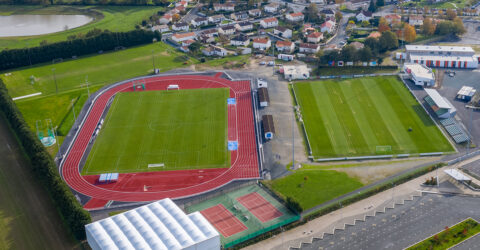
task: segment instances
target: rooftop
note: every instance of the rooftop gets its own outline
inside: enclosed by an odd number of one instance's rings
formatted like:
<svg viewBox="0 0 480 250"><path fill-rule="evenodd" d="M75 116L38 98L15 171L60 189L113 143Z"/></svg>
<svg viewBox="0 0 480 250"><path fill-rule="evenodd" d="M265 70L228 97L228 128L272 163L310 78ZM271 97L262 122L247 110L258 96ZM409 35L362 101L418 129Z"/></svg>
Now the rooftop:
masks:
<svg viewBox="0 0 480 250"><path fill-rule="evenodd" d="M405 45L407 52L411 52L422 51L420 52L429 51L448 52L469 52L474 53L474 50L470 47L450 46L438 46L418 45Z"/></svg>
<svg viewBox="0 0 480 250"><path fill-rule="evenodd" d="M437 90L428 88L424 88L429 97L430 96L437 106L442 109L450 109L451 107L438 92Z"/></svg>
<svg viewBox="0 0 480 250"><path fill-rule="evenodd" d="M414 74L417 78L418 77L429 79L434 79L434 75L432 71L430 69L423 65L415 63L405 63L405 68L409 69L413 75Z"/></svg>
<svg viewBox="0 0 480 250"><path fill-rule="evenodd" d="M277 18L273 17L269 18L268 18L261 20L266 23L274 22L278 22Z"/></svg>

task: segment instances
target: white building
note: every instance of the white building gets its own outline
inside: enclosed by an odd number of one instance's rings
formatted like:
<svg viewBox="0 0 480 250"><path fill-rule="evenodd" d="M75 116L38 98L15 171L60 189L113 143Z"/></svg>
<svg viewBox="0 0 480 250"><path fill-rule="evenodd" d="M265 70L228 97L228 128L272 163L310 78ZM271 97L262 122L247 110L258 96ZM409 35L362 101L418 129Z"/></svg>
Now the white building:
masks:
<svg viewBox="0 0 480 250"><path fill-rule="evenodd" d="M325 32L332 33L334 30L335 26L335 22L334 22L330 20L327 21L322 24L321 25L321 32Z"/></svg>
<svg viewBox="0 0 480 250"><path fill-rule="evenodd" d="M108 249L220 249L220 235L208 221L203 216L200 212L196 212L186 215L174 202L167 198L144 206L91 223L85 226L88 243L93 250Z"/></svg>
<svg viewBox="0 0 480 250"><path fill-rule="evenodd" d="M218 30L219 33L225 35L231 35L235 33L236 32L236 28L235 25L228 25L224 26L221 26Z"/></svg>
<svg viewBox="0 0 480 250"><path fill-rule="evenodd" d="M279 59L285 61L290 61L294 60L294 55L286 54L280 54L276 57Z"/></svg>
<svg viewBox="0 0 480 250"><path fill-rule="evenodd" d="M173 35L172 36L172 40L178 43L180 43L187 40L194 39L196 38L196 36L194 32L190 32L186 33L177 33Z"/></svg>
<svg viewBox="0 0 480 250"><path fill-rule="evenodd" d="M305 43L301 43L299 47L299 52L302 53L310 54L314 54L318 52L320 47L318 44Z"/></svg>
<svg viewBox="0 0 480 250"><path fill-rule="evenodd" d="M233 12L234 10L235 5L232 3L224 3L226 4L216 3L218 4L214 4L214 10L216 11L220 11Z"/></svg>
<svg viewBox="0 0 480 250"><path fill-rule="evenodd" d="M248 14L253 17L260 17L262 13L260 9L252 9L248 11Z"/></svg>
<svg viewBox="0 0 480 250"><path fill-rule="evenodd" d="M277 12L280 8L280 4L276 3L271 3L269 4L264 7L264 11L268 13L273 13Z"/></svg>
<svg viewBox="0 0 480 250"><path fill-rule="evenodd" d="M164 25L157 25L152 27L151 30L154 31L160 31L158 32L162 33L170 31L169 27L168 26L163 24Z"/></svg>
<svg viewBox="0 0 480 250"><path fill-rule="evenodd" d="M188 31L189 29L189 25L187 23L183 22L179 22L172 25L172 29L175 31Z"/></svg>
<svg viewBox="0 0 480 250"><path fill-rule="evenodd" d="M265 28L265 29L274 27L278 26L278 22L277 18L273 17L269 18L267 18L260 21L260 25L264 28Z"/></svg>
<svg viewBox="0 0 480 250"><path fill-rule="evenodd" d="M370 21L368 20L372 19L372 12L363 10L358 14L356 15L356 19L361 22L364 21Z"/></svg>
<svg viewBox="0 0 480 250"><path fill-rule="evenodd" d="M235 25L236 29L239 31L243 32L248 31L253 29L253 24L251 22L247 21L242 21L244 22L240 22L236 24Z"/></svg>
<svg viewBox="0 0 480 250"><path fill-rule="evenodd" d="M478 58L475 54L475 51L470 47L446 46L436 46L414 45L406 45L406 58L408 62L413 63L417 63L422 64L428 67L458 68L478 68Z"/></svg>
<svg viewBox="0 0 480 250"><path fill-rule="evenodd" d="M241 34L236 36L230 40L230 44L234 46L248 46L250 42L250 39L245 35Z"/></svg>
<svg viewBox="0 0 480 250"><path fill-rule="evenodd" d="M307 36L307 42L312 43L319 43L323 38L323 33L319 32L313 32L308 35Z"/></svg>
<svg viewBox="0 0 480 250"><path fill-rule="evenodd" d="M429 68L423 65L414 63L405 63L404 66L404 71L411 76L412 81L416 84L415 85L427 87L431 87L435 85L435 76L432 70Z"/></svg>
<svg viewBox="0 0 480 250"><path fill-rule="evenodd" d="M279 52L290 53L292 53L293 52L295 48L295 44L293 42L289 41L282 41L280 40L276 42L276 47Z"/></svg>
<svg viewBox="0 0 480 250"><path fill-rule="evenodd" d="M280 26L278 26L274 28L273 33L276 35L286 38L290 39L292 36L292 30L288 28Z"/></svg>
<svg viewBox="0 0 480 250"><path fill-rule="evenodd" d="M291 13L286 15L285 17L288 21L292 22L303 21L304 19L304 14L300 12L296 12L298 13Z"/></svg>
<svg viewBox="0 0 480 250"><path fill-rule="evenodd" d="M424 99L427 103L432 109L438 117L444 119L452 117L454 117L456 113L456 109L455 108L448 100L440 95L437 90L433 89L425 88L425 90L428 95Z"/></svg>
<svg viewBox="0 0 480 250"><path fill-rule="evenodd" d="M301 79L299 80L308 79L310 76L310 69L305 65L299 65L295 66L283 66L283 68L284 78L288 80L294 80Z"/></svg>
<svg viewBox="0 0 480 250"><path fill-rule="evenodd" d="M255 38L253 41L253 48L263 50L268 50L271 46L271 42L269 38Z"/></svg>
<svg viewBox="0 0 480 250"><path fill-rule="evenodd" d="M208 22L211 23L219 23L223 21L224 19L225 21L225 16L222 14L218 14L220 15L209 16L208 18Z"/></svg>
<svg viewBox="0 0 480 250"><path fill-rule="evenodd" d="M208 25L208 18L204 17L198 17L194 19L192 19L191 24L196 27L206 25Z"/></svg>
<svg viewBox="0 0 480 250"><path fill-rule="evenodd" d="M414 15L416 16L410 16L409 19L409 24L413 26L419 26L423 25L423 20L424 20L423 16L419 15Z"/></svg>

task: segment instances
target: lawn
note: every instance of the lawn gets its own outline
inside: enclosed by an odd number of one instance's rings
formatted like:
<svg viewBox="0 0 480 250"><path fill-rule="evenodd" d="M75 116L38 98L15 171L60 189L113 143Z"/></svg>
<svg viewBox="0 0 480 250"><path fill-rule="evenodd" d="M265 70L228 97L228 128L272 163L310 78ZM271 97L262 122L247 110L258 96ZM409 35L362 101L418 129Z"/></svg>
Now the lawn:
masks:
<svg viewBox="0 0 480 250"><path fill-rule="evenodd" d="M359 180L350 177L345 173L332 170L296 170L293 174L271 181L263 181L267 186L285 198L290 197L294 198L304 210L306 210L364 186Z"/></svg>
<svg viewBox="0 0 480 250"><path fill-rule="evenodd" d="M454 226L447 228L441 232L406 249L410 250L423 250L448 249L473 236L480 233L480 224L476 221L470 218L465 220Z"/></svg>
<svg viewBox="0 0 480 250"><path fill-rule="evenodd" d="M324 76L332 76L345 75L366 74L372 74L377 73L375 74L384 73L394 73L399 70L395 69L379 69L375 67L325 67L321 68L315 69L314 73L315 75Z"/></svg>
<svg viewBox="0 0 480 250"><path fill-rule="evenodd" d="M155 13L164 9L163 7L141 6L51 6L46 6L36 5L32 6L26 5L0 5L0 15L39 14L85 14L96 17L94 21L86 25L66 31L43 35L35 36L14 37L0 38L0 50L7 48L11 49L16 48L33 47L39 45L41 41L46 40L50 43L67 40L67 37L71 35L81 33L85 34L89 31L95 28L102 29L107 29L111 31L127 31L132 30L145 19L146 20Z"/></svg>
<svg viewBox="0 0 480 250"><path fill-rule="evenodd" d="M49 195L45 189L31 173L32 169L14 134L7 126L7 121L3 118L3 114L0 115L0 160L0 249L81 249L69 234L67 229Z"/></svg>
<svg viewBox="0 0 480 250"><path fill-rule="evenodd" d="M359 78L344 80L332 80L313 82L296 82L294 87L313 154L314 158L331 157L362 156L366 155L438 152L449 152L454 150L451 145L420 105L397 77L377 77Z"/></svg>
<svg viewBox="0 0 480 250"><path fill-rule="evenodd" d="M227 149L227 99L229 95L229 90L225 88L200 89L169 91L124 92L117 94L105 120L104 125L98 136L83 168L82 174L95 174L113 172L136 172L191 169L218 168L229 167L229 155ZM149 164L164 164L164 167L147 168Z"/></svg>

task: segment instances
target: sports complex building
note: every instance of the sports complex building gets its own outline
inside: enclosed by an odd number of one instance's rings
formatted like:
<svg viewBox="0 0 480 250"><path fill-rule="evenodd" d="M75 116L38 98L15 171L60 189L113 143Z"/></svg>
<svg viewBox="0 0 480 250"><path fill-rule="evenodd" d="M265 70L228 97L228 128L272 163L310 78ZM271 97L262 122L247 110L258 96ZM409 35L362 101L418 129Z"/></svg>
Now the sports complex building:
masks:
<svg viewBox="0 0 480 250"><path fill-rule="evenodd" d="M411 63L418 63L430 67L455 68L468 68L470 69L478 67L478 57L475 52L471 47L447 46L438 46L416 45L406 45L406 59Z"/></svg>

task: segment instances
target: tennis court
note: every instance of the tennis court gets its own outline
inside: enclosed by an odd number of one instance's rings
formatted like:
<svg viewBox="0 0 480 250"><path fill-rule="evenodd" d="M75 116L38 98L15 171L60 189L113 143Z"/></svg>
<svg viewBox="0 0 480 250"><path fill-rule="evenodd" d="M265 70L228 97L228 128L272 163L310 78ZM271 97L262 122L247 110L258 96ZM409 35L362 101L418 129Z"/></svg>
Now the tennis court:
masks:
<svg viewBox="0 0 480 250"><path fill-rule="evenodd" d="M216 205L201 211L201 214L225 237L230 237L230 236L243 231L248 228L238 219L221 204Z"/></svg>
<svg viewBox="0 0 480 250"><path fill-rule="evenodd" d="M274 219L283 215L278 209L277 209L269 202L256 192L254 192L237 198L237 200L253 214L257 218L264 223Z"/></svg>
<svg viewBox="0 0 480 250"><path fill-rule="evenodd" d="M300 218L258 185L245 186L234 191L185 207L186 213L191 213L199 210L205 217L217 230L221 235L221 241L224 248L231 247L239 243L297 220Z"/></svg>

